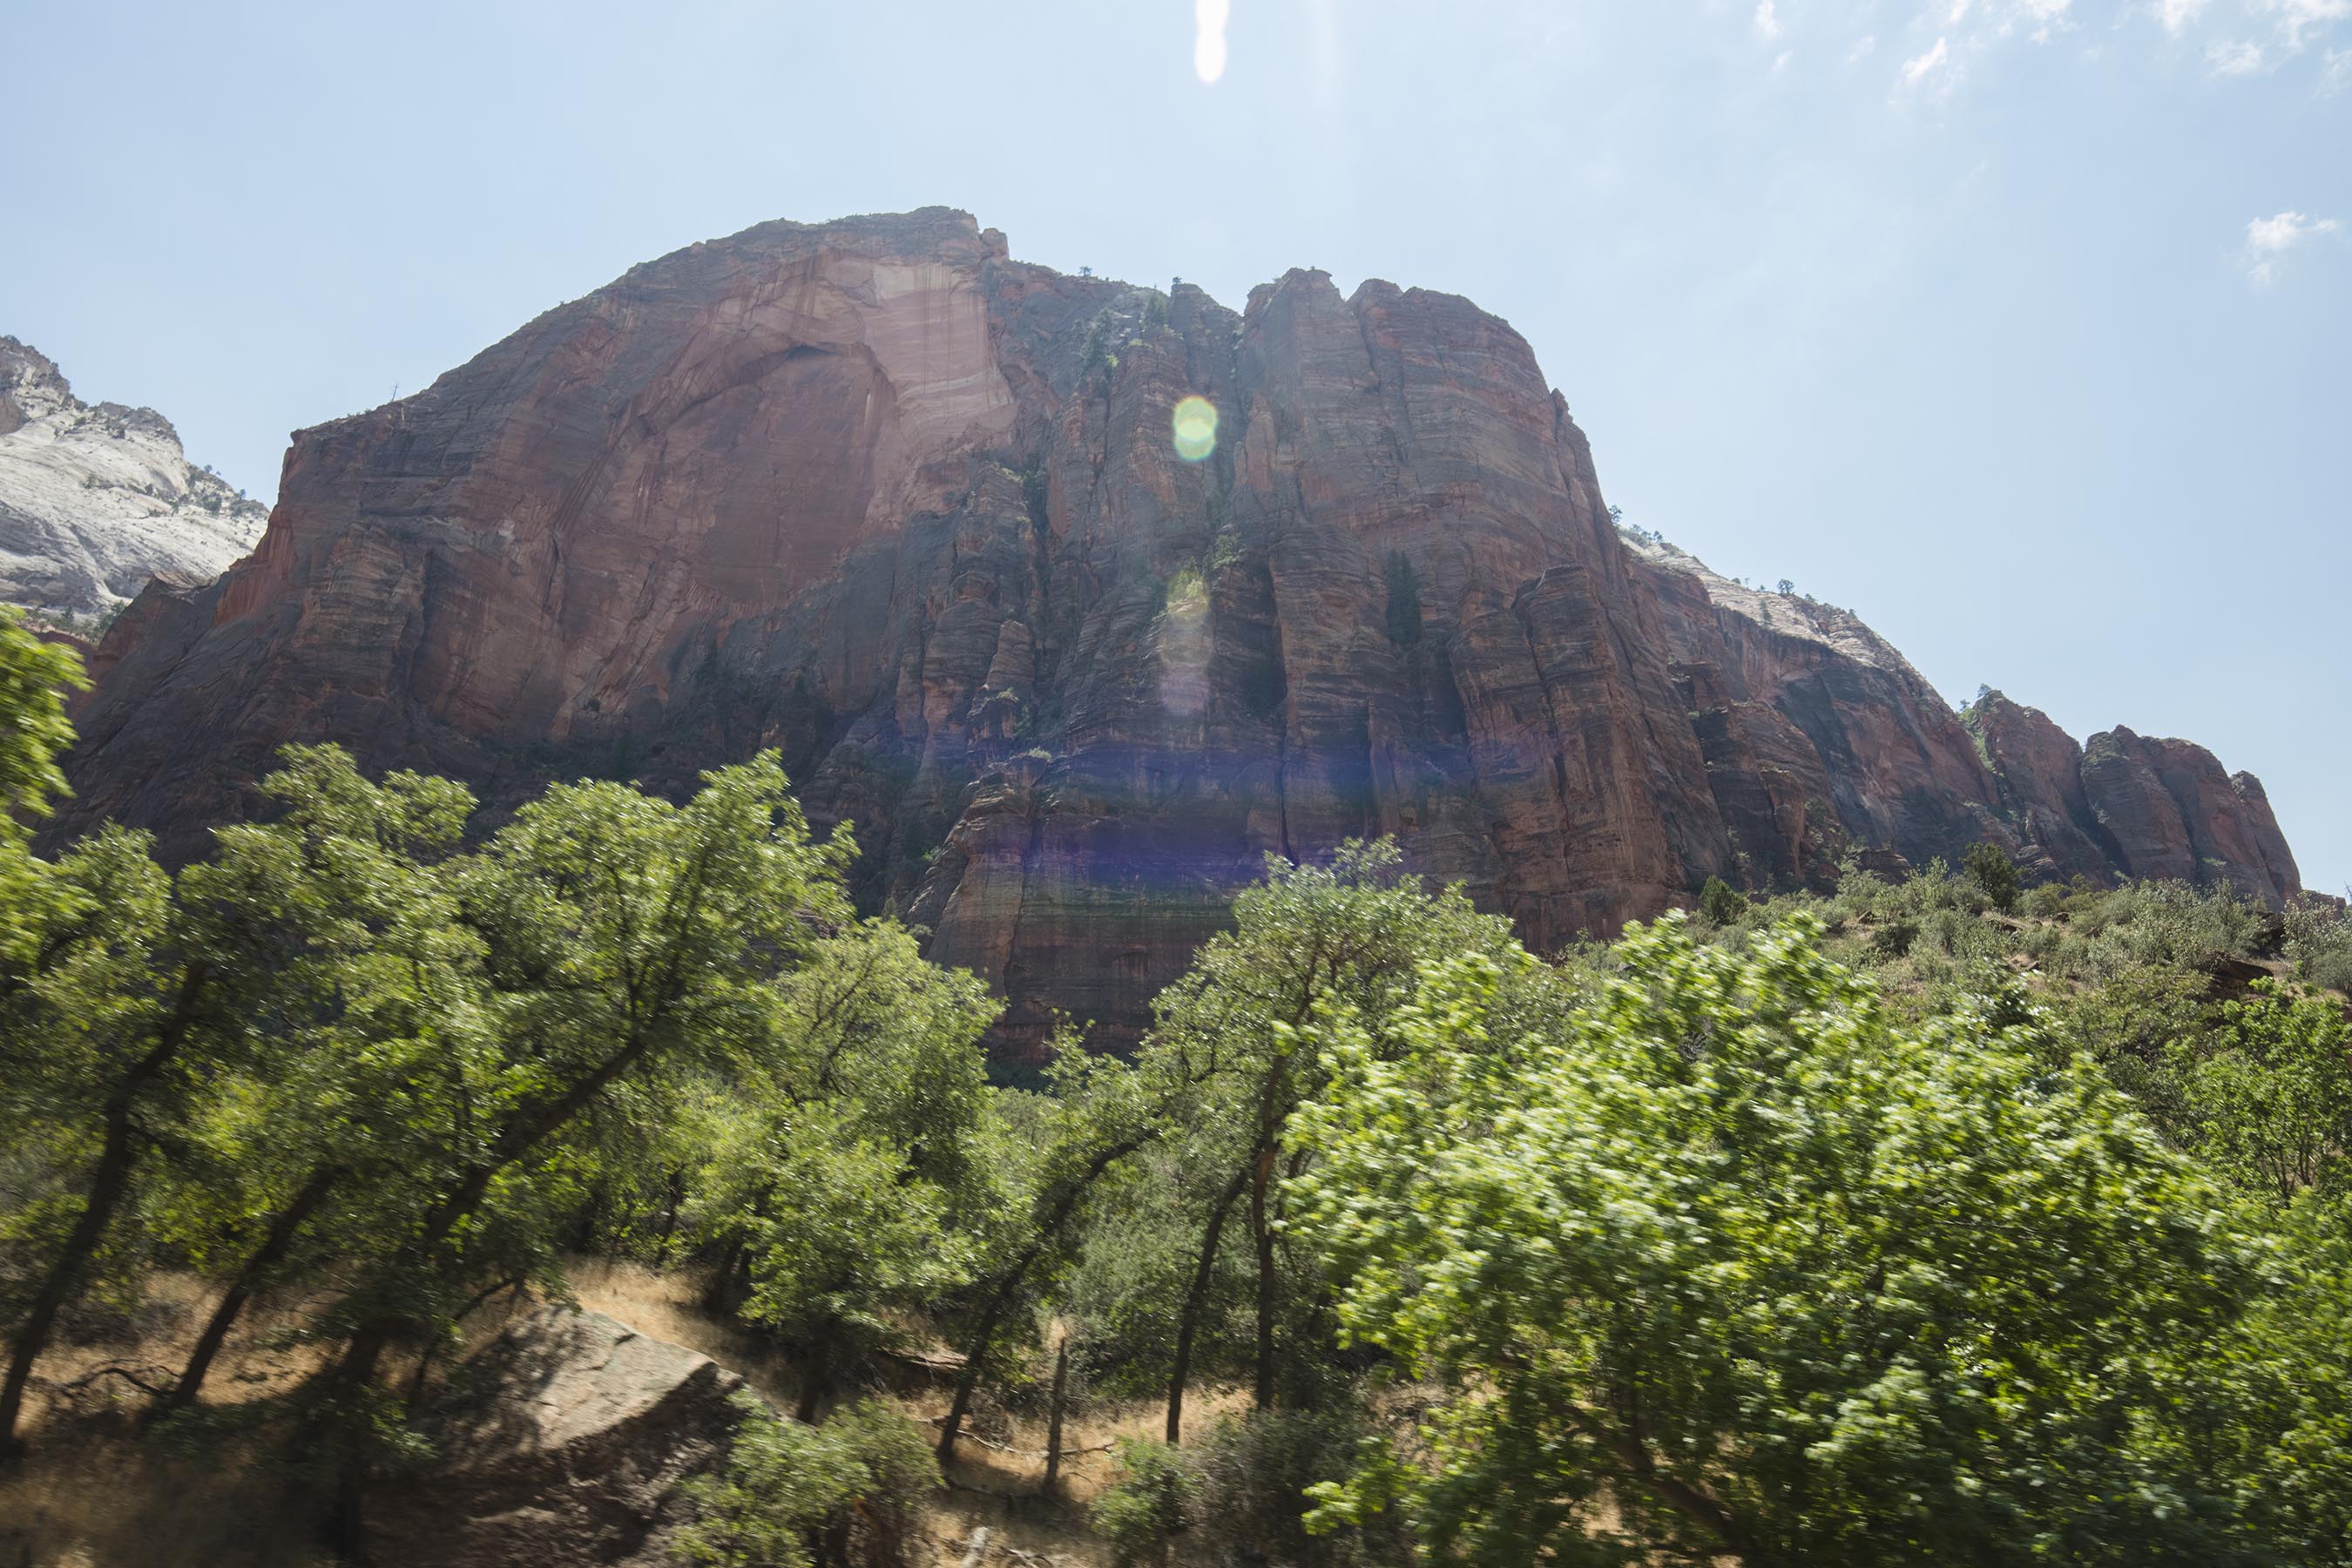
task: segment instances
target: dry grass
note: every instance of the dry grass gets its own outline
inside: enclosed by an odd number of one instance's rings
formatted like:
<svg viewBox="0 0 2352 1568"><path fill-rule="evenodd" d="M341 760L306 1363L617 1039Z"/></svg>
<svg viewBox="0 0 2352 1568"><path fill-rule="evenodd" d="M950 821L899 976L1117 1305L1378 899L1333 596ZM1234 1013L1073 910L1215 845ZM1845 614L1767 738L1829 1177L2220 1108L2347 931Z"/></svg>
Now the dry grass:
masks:
<svg viewBox="0 0 2352 1568"><path fill-rule="evenodd" d="M261 1437L194 1458L137 1436L134 1422L147 1399L118 1377L100 1375L69 1396L58 1390L107 1366L122 1366L158 1384L175 1372L211 1299L198 1280L160 1277L145 1308L109 1340L61 1347L44 1359L26 1430L31 1457L0 1479L0 1568L183 1568L230 1563L257 1568L322 1568L331 1562L312 1531L318 1512ZM921 1509L915 1568L960 1565L977 1531L991 1532L982 1568L1109 1568L1110 1555L1087 1526L1087 1505L1115 1479L1114 1439L1160 1435L1159 1405L1081 1406L1066 1418L1060 1480L1054 1498L1042 1497L1045 1421L982 1404L945 1485ZM736 1324L700 1309L698 1278L624 1263L580 1258L566 1270L573 1299L647 1335L697 1350L741 1374L761 1395L788 1410L800 1394L800 1374L789 1360ZM317 1351L277 1342L292 1314L258 1311L225 1351L205 1392L208 1408L252 1402L289 1393L320 1368ZM884 1394L934 1432L950 1397L945 1384L912 1371ZM478 1347L538 1299L518 1293L494 1299L467 1324L467 1349ZM1196 1436L1246 1399L1234 1391L1199 1390L1188 1405L1187 1435Z"/></svg>
<svg viewBox="0 0 2352 1568"><path fill-rule="evenodd" d="M320 1548L312 1521L317 1514L298 1499L286 1474L270 1466L220 1455L202 1461L174 1457L132 1436L122 1426L83 1420L58 1424L23 1466L0 1478L0 1563L11 1568L209 1568L232 1563L252 1568L323 1568L334 1560Z"/></svg>
<svg viewBox="0 0 2352 1568"><path fill-rule="evenodd" d="M133 1422L149 1402L132 1384L102 1370L119 1367L160 1386L176 1373L211 1301L210 1292L193 1279L164 1274L153 1281L143 1307L116 1332L85 1342L60 1342L39 1363L25 1429L29 1453L21 1464L0 1471L0 1564L7 1568L183 1568L237 1563L257 1568L308 1568L326 1563L289 1472L231 1442L198 1457L137 1436ZM205 1404L214 1408L246 1404L287 1392L317 1370L317 1352L274 1343L283 1315L261 1311L221 1356L206 1386Z"/></svg>
<svg viewBox="0 0 2352 1568"><path fill-rule="evenodd" d="M984 1568L1108 1568L1110 1554L1088 1527L1087 1505L1115 1479L1116 1465L1108 1447L1119 1436L1160 1436L1163 1419L1158 1405L1074 1411L1065 1421L1064 1460L1055 1498L1043 1497L1045 1421L988 1407L979 1412L944 1487L922 1508L918 1534L931 1554L923 1564L961 1564L977 1531L991 1531ZM745 1376L752 1389L782 1408L793 1408L801 1391L798 1369L739 1326L699 1308L698 1279L630 1264L583 1258L567 1269L567 1280L579 1305L604 1313L646 1334L697 1350ZM933 1432L949 1407L950 1392L943 1384L928 1386L911 1379L887 1394L913 1418ZM1187 1432L1201 1434L1220 1415L1247 1402L1239 1394L1199 1391L1188 1405Z"/></svg>

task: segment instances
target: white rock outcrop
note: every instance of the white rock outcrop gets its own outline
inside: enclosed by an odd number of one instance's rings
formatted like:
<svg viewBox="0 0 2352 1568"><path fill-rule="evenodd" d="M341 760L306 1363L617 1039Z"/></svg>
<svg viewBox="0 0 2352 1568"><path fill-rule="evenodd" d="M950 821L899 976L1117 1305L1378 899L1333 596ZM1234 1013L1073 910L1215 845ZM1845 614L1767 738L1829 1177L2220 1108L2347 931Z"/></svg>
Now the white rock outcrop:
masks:
<svg viewBox="0 0 2352 1568"><path fill-rule="evenodd" d="M207 581L250 550L261 535L268 512L206 469L191 467L172 423L152 409L81 403L52 361L15 338L0 336L0 601L56 617L105 616L131 598L153 576Z"/></svg>

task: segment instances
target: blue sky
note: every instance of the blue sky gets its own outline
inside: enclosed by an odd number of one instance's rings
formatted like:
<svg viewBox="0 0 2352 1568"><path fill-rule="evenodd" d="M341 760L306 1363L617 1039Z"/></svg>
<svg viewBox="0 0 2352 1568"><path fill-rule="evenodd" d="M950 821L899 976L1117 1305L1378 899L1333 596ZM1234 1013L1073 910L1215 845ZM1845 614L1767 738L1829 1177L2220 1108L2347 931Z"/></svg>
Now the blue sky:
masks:
<svg viewBox="0 0 2352 1568"><path fill-rule="evenodd" d="M0 174L0 327L57 357L85 397L155 405L178 422L193 456L267 497L289 431L414 389L537 313L667 249L764 220L952 204L1006 231L1016 257L1161 284L1179 273L1230 302L1294 264L1463 292L1515 322L1591 434L1610 499L1727 573L1798 586L1862 612L1956 702L1990 682L2083 735L2116 723L2195 739L2265 780L2311 886L2352 884L2352 0L1229 0L1222 74L1202 80L1195 0L870 5L56 5L2 0L17 149Z"/></svg>

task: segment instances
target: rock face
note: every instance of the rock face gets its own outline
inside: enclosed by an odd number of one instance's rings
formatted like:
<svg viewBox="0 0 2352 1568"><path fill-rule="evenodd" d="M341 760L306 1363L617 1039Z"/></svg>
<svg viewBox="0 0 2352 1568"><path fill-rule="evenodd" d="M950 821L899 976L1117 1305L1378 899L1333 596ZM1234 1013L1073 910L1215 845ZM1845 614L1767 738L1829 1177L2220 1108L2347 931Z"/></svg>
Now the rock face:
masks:
<svg viewBox="0 0 2352 1568"><path fill-rule="evenodd" d="M0 602L54 615L94 616L115 610L158 575L190 584L210 580L253 546L263 532L267 511L205 470L190 467L172 424L152 409L81 403L52 361L14 338L0 337Z"/></svg>
<svg viewBox="0 0 2352 1568"><path fill-rule="evenodd" d="M1414 866L1512 915L1531 942L1549 946L1682 901L1709 874L1765 887L1827 877L1849 850L1886 865L1958 854L1981 837L2101 876L2137 868L2085 826L2096 860L2003 795L2000 766L1902 658L1846 613L1728 584L1675 552L1627 541L1610 520L1585 439L1510 327L1460 298L1370 281L1344 299L1321 272L1291 271L1233 312L1190 286L1167 293L1023 265L963 214L934 209L811 226L778 222L671 255L541 319L410 399L299 435L261 547L211 585L152 588L107 637L70 769L79 794L60 833L113 817L158 830L168 854L201 853L205 826L255 807L250 784L286 741L336 739L373 766L424 766L467 777L497 808L551 777L603 773L678 790L703 767L779 747L814 821L855 823L862 900L931 929L932 956L983 973L1011 1000L1002 1046L1016 1060L1063 1011L1125 1039L1267 854L1313 858L1348 837L1394 834ZM2173 763L2156 787L2241 824L2188 830L2190 875L2275 889L2294 873L2258 790ZM1219 412L1213 451L1179 454L1171 415L1189 396Z"/></svg>
<svg viewBox="0 0 2352 1568"><path fill-rule="evenodd" d="M374 1560L418 1568L499 1568L525 1562L557 1568L655 1568L674 1563L668 1536L683 1516L678 1483L713 1464L730 1441L737 1419L727 1399L743 1382L698 1352L645 1337L598 1313L549 1305L515 1322L471 1361L463 1401L434 1419L436 1457L431 1471L393 1484L368 1503L368 1530Z"/></svg>
<svg viewBox="0 0 2352 1568"><path fill-rule="evenodd" d="M2224 884L2242 895L2274 904L2300 890L2298 873L2259 782L2250 774L2227 775L2209 752L2183 741L2144 739L2126 728L2093 736L2084 750L2082 774L2088 800L2130 876Z"/></svg>

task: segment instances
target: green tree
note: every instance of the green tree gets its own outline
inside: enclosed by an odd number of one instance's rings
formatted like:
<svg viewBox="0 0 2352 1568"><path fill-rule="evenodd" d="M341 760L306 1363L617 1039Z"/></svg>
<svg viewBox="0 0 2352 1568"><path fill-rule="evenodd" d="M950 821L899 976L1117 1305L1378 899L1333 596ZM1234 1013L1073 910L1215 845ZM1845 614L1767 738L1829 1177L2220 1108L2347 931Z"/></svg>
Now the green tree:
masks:
<svg viewBox="0 0 2352 1568"><path fill-rule="evenodd" d="M2017 867L2003 849L1990 841L1980 841L1969 848L1963 861L1964 875L1973 882L1996 909L2007 911L2014 907L2021 885Z"/></svg>
<svg viewBox="0 0 2352 1568"><path fill-rule="evenodd" d="M488 1025L502 1055L486 1094L453 1083L442 1108L452 1131L429 1198L408 1226L397 1248L341 1307L352 1332L336 1377L345 1392L364 1386L394 1339L446 1321L487 1267L502 1278L553 1246L543 1233L506 1238L488 1222L539 1163L562 1152L592 1108L665 1094L678 1079L709 1071L747 1072L777 1046L782 1002L772 981L819 932L846 921L840 880L852 849L845 835L813 843L774 754L705 774L701 791L679 806L611 783L551 787L452 872L460 921L486 947ZM519 1240L522 1253L488 1263L488 1242Z"/></svg>
<svg viewBox="0 0 2352 1568"><path fill-rule="evenodd" d="M1335 1087L1299 1119L1295 1140L1325 1154L1299 1181L1300 1219L1336 1259L1343 1328L1453 1392L1422 1425L1423 1457L1376 1462L1317 1495L1330 1523L1402 1500L1434 1552L1475 1563L1707 1561L1729 1553L1748 1563L2215 1563L2247 1560L2229 1532L2233 1500L2215 1479L2170 1464L2145 1433L2166 1426L2194 1363L2255 1283L2255 1248L2233 1236L2217 1195L2088 1066L2050 1071L2019 1038L1967 1016L1899 1026L1867 984L1820 955L1818 922L1800 916L1736 953L1696 945L1675 918L1629 933L1617 953L1624 972L1553 1043L1494 1027L1495 964L1480 957L1433 956L1420 995L1376 1037L1344 1013L1317 1029Z"/></svg>
<svg viewBox="0 0 2352 1568"><path fill-rule="evenodd" d="M2266 986L2251 1000L2225 1005L2222 1027L2200 1047L2176 1047L2197 1056L2184 1075L2191 1148L2239 1185L2281 1205L2332 1176L2352 1147L2352 1030L2336 1003L2322 997L2286 998Z"/></svg>
<svg viewBox="0 0 2352 1568"><path fill-rule="evenodd" d="M1020 1181L982 1248L993 1262L965 1293L942 1304L942 1317L961 1327L965 1358L936 1447L940 1463L950 1461L977 1388L1020 1336L1034 1337L1034 1317L1025 1311L1067 1270L1086 1234L1086 1221L1135 1154L1152 1146L1171 1130L1171 1113L1184 1099L1185 1086L1153 1064L1142 1068L1088 1052L1066 1030L1055 1041L1055 1056Z"/></svg>
<svg viewBox="0 0 2352 1568"><path fill-rule="evenodd" d="M975 976L930 967L905 929L877 920L816 942L803 965L781 981L784 1043L774 1071L717 1098L704 1124L706 1159L689 1203L698 1233L722 1250L722 1277L746 1267L751 1286L740 1313L800 1345L806 1369L800 1418L812 1420L841 1363L896 1346L917 1314L972 1282L982 1265L982 1243L1002 1223L1012 1196L995 1146L982 1037L999 1011Z"/></svg>
<svg viewBox="0 0 2352 1568"><path fill-rule="evenodd" d="M256 1024L239 1058L220 1057L184 1131L185 1158L155 1223L202 1271L218 1275L224 1290L158 1415L194 1404L241 1311L260 1290L336 1259L370 1258L421 1201L417 1173L435 1169L445 1152L447 1103L494 1092L500 1064L485 1023L484 943L463 921L447 874L474 800L458 784L404 772L373 784L335 747L292 747L261 790L283 809L274 821L216 829L214 856L183 873L176 894L188 939L221 978L223 1012Z"/></svg>
<svg viewBox="0 0 2352 1568"><path fill-rule="evenodd" d="M1091 1509L1093 1527L1112 1548L1116 1563L1124 1565L1165 1563L1171 1541L1188 1526L1188 1510L1198 1487L1172 1445L1130 1436L1118 1441L1119 1475Z"/></svg>
<svg viewBox="0 0 2352 1568"><path fill-rule="evenodd" d="M1296 1031L1321 1007L1344 1003L1368 1015L1381 1016L1408 992L1422 959L1435 952L1501 953L1516 948L1507 921L1477 912L1457 889L1433 895L1404 871L1393 843L1344 844L1328 866L1295 866L1269 857L1267 879L1239 895L1234 908L1234 929L1203 945L1191 969L1156 1004L1157 1021L1138 1064L1161 1081L1188 1086L1181 1110L1186 1186L1202 1206L1184 1230L1197 1238L1170 1371L1167 1431L1175 1441L1200 1328L1227 1226L1236 1220L1246 1227L1255 1314L1250 1359L1254 1403L1260 1410L1275 1405L1282 1379L1277 1331L1288 1304L1312 1312L1318 1301L1286 1302L1280 1250L1283 1181L1312 1162L1312 1148L1285 1145L1293 1111L1322 1086L1318 1060L1297 1054Z"/></svg>
<svg viewBox="0 0 2352 1568"><path fill-rule="evenodd" d="M1699 899L1699 913L1710 925L1727 927L1743 921L1749 912L1749 901L1718 877L1709 876L1703 886Z"/></svg>
<svg viewBox="0 0 2352 1568"><path fill-rule="evenodd" d="M0 1456L11 1451L33 1365L47 1348L61 1311L93 1281L117 1219L133 1203L157 1127L173 1123L192 1079L184 1055L201 1055L214 990L211 966L172 942L169 878L149 858L144 837L110 828L50 865L25 857L19 863L16 926L25 938L0 987L0 1114L12 1152L36 1190L17 1194L6 1220L13 1333L0 1390Z"/></svg>

